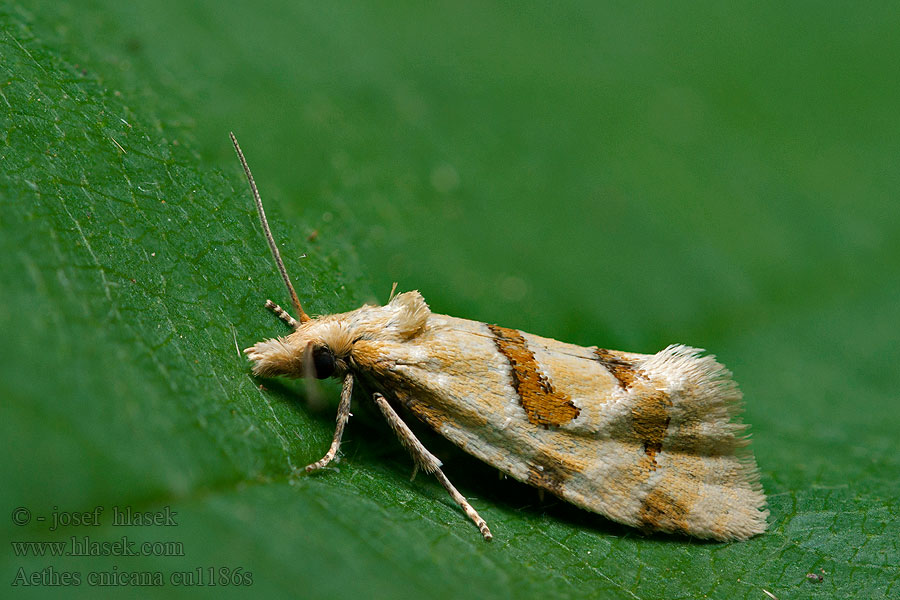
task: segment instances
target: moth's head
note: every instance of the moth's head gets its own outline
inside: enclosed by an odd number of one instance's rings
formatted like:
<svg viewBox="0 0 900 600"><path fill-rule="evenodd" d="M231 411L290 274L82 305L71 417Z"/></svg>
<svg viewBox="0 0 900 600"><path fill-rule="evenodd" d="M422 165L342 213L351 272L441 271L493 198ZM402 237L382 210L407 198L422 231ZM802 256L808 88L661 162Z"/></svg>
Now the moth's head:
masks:
<svg viewBox="0 0 900 600"><path fill-rule="evenodd" d="M366 305L352 312L311 318L298 324L294 332L286 336L264 340L243 351L253 363L253 374L267 377L282 376L294 378L309 377L324 378L343 375L352 366L354 349L362 342L370 353L378 342L405 342L417 336L425 330L430 310L419 292L412 291L396 295L386 306Z"/></svg>
<svg viewBox="0 0 900 600"><path fill-rule="evenodd" d="M243 351L253 363L254 374L270 377L274 376L327 378L333 375L342 375L352 366L354 346L361 342L404 342L421 333L425 328L430 311L419 293L415 291L394 296L386 306L365 306L352 312L312 318L305 313L288 275L267 221L260 196L246 160L233 133L230 136L248 181L256 206L262 228L276 264L291 297L297 320L287 316L279 307L271 306L277 315L294 326L294 332L286 336L265 340ZM377 347L368 350L377 354Z"/></svg>
<svg viewBox="0 0 900 600"><path fill-rule="evenodd" d="M345 329L334 314L323 317L311 319L300 324L294 332L286 336L263 340L243 351L253 363L253 373L264 377L284 376L293 378L312 377L323 379L346 371L347 366L346 362L349 342Z"/></svg>

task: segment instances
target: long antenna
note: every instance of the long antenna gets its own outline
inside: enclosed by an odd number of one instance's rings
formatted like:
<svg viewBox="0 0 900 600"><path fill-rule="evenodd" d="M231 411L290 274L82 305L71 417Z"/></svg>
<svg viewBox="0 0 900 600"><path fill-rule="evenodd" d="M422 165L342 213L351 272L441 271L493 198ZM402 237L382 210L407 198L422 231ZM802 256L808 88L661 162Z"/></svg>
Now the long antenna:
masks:
<svg viewBox="0 0 900 600"><path fill-rule="evenodd" d="M234 135L231 131L229 134L248 180L268 245L275 260L278 269L290 293L292 302L300 322L306 322L312 320L302 308L298 297L289 277L269 227L262 203L261 198L247 162Z"/></svg>

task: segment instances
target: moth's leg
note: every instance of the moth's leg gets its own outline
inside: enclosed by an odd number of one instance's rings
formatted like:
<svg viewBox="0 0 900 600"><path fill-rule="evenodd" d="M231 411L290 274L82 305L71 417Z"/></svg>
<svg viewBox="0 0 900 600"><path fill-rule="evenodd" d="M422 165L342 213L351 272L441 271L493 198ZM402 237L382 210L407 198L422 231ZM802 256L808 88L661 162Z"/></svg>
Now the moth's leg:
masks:
<svg viewBox="0 0 900 600"><path fill-rule="evenodd" d="M297 329L299 326L299 322L294 319L290 314L272 301L267 299L265 304L265 308L271 311L281 320L293 329Z"/></svg>
<svg viewBox="0 0 900 600"><path fill-rule="evenodd" d="M336 420L336 427L332 443L329 450L322 459L305 467L306 472L311 472L322 468L329 464L335 457L340 447L343 432L350 415L350 402L353 385L353 375L349 372L345 377L343 383L343 387Z"/></svg>
<svg viewBox="0 0 900 600"><path fill-rule="evenodd" d="M441 463L439 459L429 452L408 427L381 394L375 392L374 400L404 447L410 452L418 468L433 474L479 529L486 541L492 540L492 535L486 523L458 490L452 484L440 469Z"/></svg>

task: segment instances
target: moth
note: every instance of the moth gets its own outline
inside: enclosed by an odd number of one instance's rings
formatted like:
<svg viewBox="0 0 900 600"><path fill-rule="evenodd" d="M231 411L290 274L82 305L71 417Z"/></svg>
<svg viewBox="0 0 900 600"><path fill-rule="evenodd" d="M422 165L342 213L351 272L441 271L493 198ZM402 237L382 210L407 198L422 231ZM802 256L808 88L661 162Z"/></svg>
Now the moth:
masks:
<svg viewBox="0 0 900 600"><path fill-rule="evenodd" d="M306 467L307 473L323 468L336 458L349 414L354 381L361 383L413 459L415 468L434 475L488 541L493 537L487 524L444 474L441 461L424 447L393 407L399 405L460 448L509 476L618 522L643 529L724 541L745 539L765 531L768 511L745 426L738 420L742 395L727 369L697 348L674 344L653 355L578 346L495 325L432 313L417 290L393 295L385 306L365 305L350 312L312 317L304 312L271 234L257 187L235 136L230 135L249 184L267 242L289 294L296 318L269 299L264 305L293 330L290 334L263 340L244 350L257 377L341 378L343 383L332 443L324 457Z"/></svg>

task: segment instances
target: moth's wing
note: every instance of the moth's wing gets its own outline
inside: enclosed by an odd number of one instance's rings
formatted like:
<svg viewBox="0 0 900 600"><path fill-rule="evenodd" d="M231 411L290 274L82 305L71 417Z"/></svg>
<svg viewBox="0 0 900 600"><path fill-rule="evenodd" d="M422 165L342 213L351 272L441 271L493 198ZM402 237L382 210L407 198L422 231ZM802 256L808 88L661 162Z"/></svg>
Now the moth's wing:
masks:
<svg viewBox="0 0 900 600"><path fill-rule="evenodd" d="M440 315L431 315L427 329L412 341L382 349L380 363L367 366L384 390L399 399L418 417L466 451L519 480L545 489L573 503L628 525L721 540L744 539L765 531L768 512L744 426L734 420L740 409L741 394L727 370L710 356L700 356L700 350L674 345L652 356L581 347L508 329Z"/></svg>

